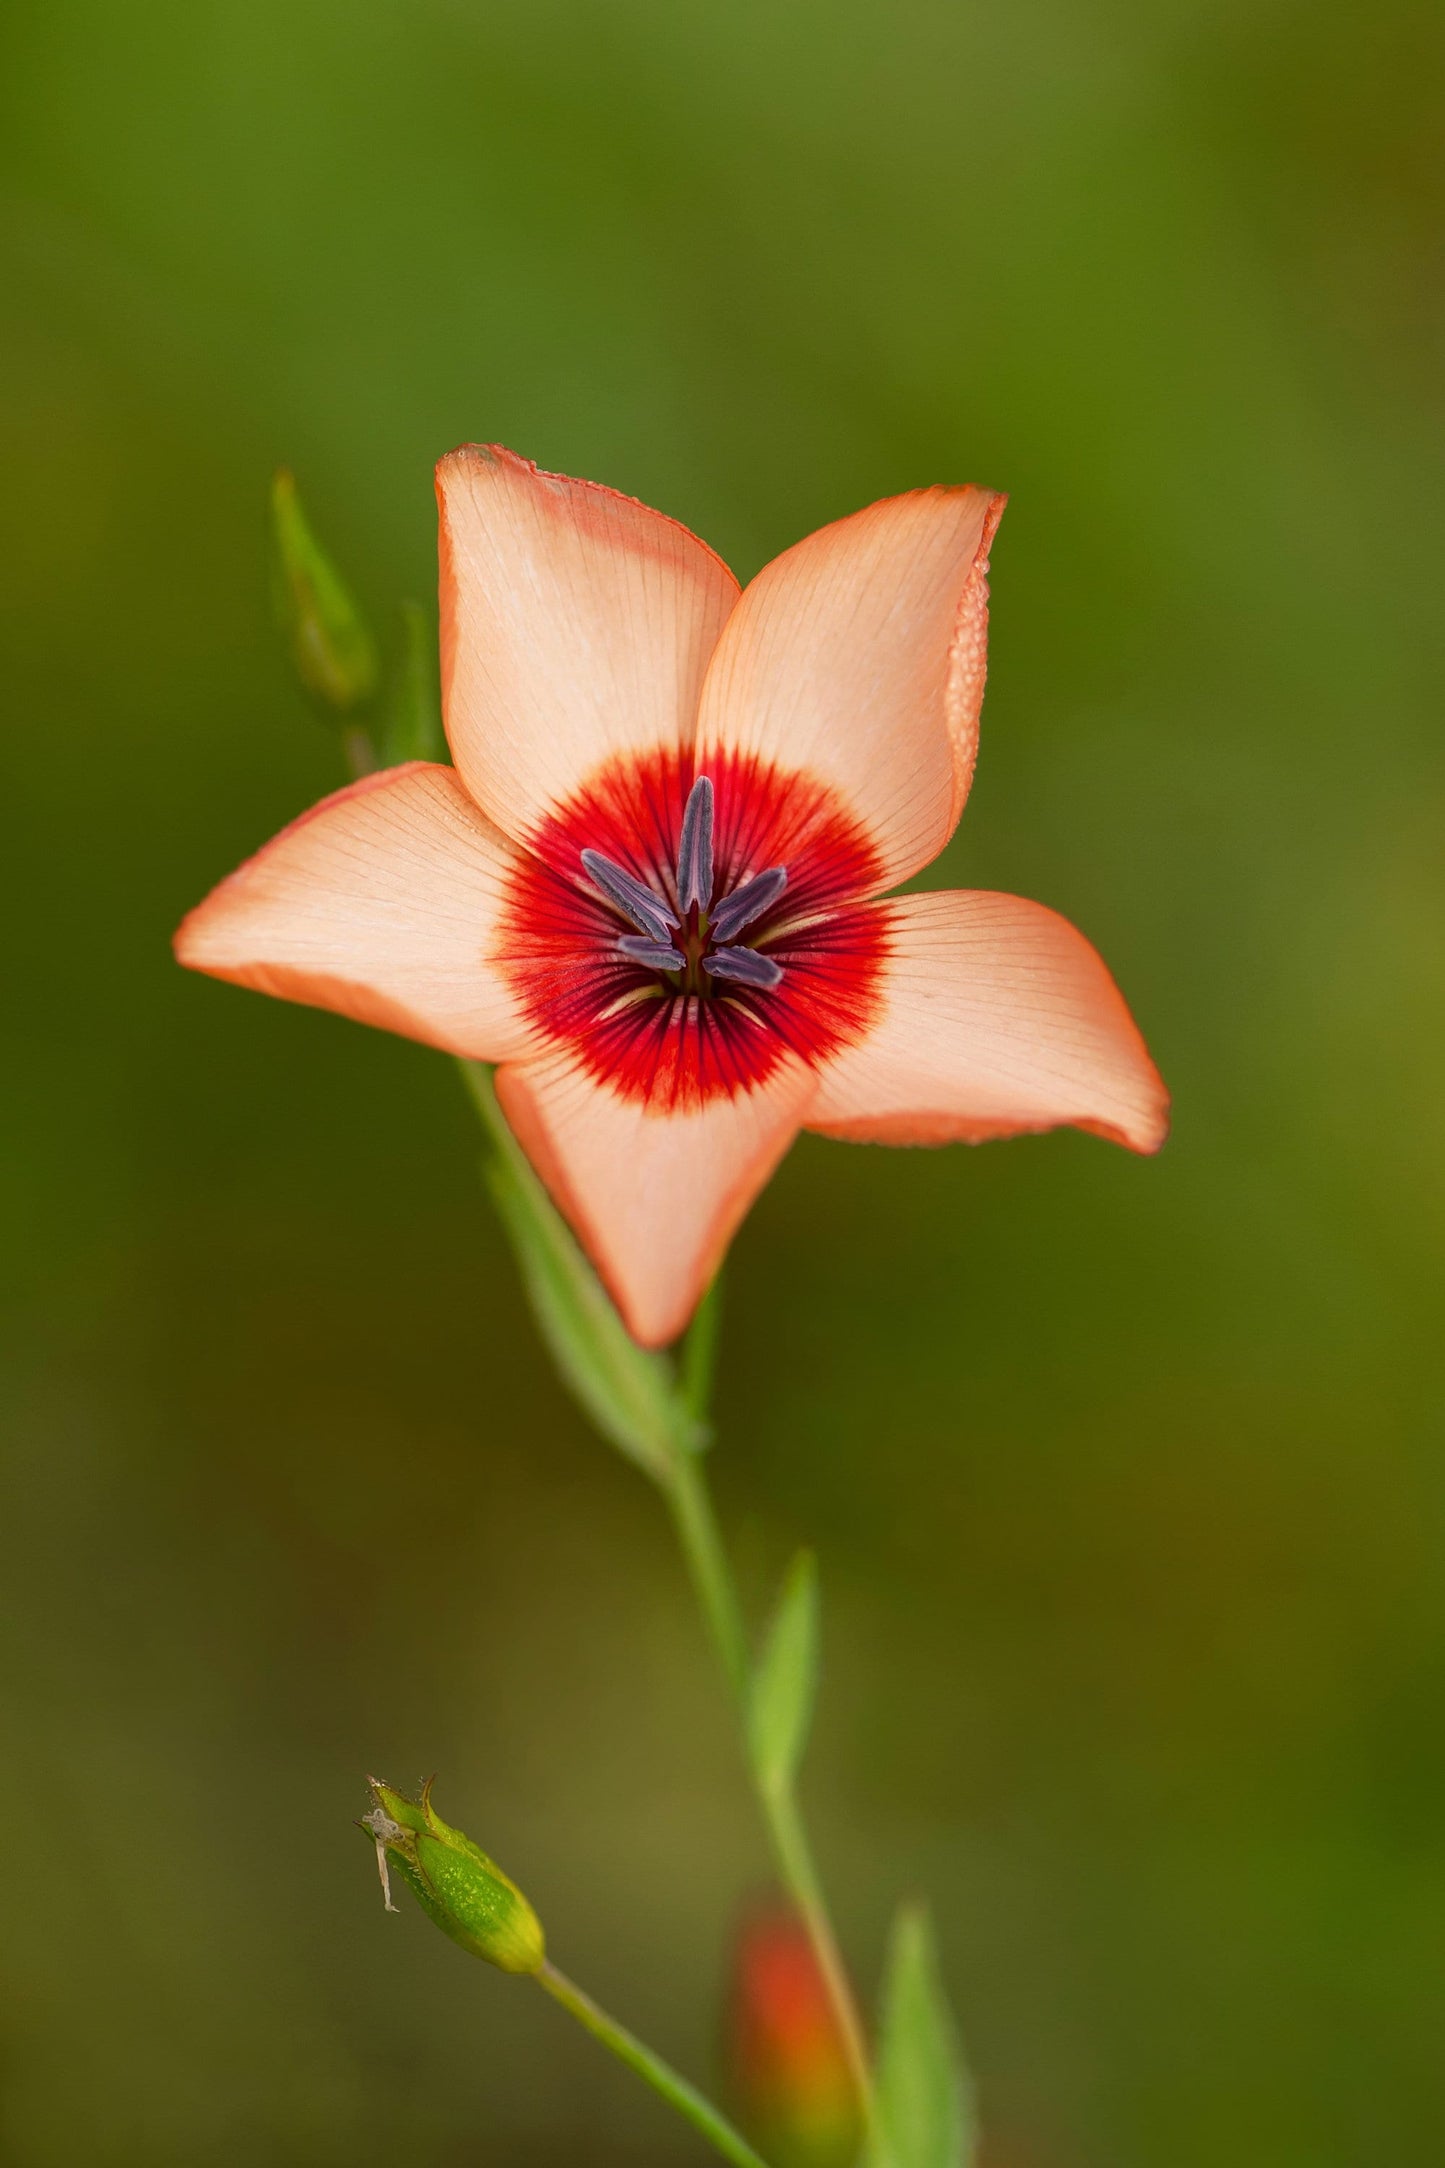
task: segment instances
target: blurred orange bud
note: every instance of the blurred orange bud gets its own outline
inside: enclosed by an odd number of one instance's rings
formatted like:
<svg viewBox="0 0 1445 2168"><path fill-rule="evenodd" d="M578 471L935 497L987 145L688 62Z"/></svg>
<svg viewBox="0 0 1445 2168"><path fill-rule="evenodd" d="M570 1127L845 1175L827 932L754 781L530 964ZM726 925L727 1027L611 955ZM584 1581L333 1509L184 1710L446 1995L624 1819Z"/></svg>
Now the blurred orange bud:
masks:
<svg viewBox="0 0 1445 2168"><path fill-rule="evenodd" d="M757 1908L744 1919L736 1939L728 2041L730 2075L740 2114L762 2152L779 2168L851 2168L863 2134L859 2104L843 2043L821 1973L802 1924L791 1910L774 1902Z"/></svg>

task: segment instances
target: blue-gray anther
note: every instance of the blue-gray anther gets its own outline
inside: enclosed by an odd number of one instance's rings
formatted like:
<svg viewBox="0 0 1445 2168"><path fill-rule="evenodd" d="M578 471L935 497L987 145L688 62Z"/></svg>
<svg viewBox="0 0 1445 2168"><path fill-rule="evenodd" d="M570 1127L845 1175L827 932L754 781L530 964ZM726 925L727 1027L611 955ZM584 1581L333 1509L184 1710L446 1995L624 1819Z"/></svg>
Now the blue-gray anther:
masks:
<svg viewBox="0 0 1445 2168"><path fill-rule="evenodd" d="M726 945L767 911L788 885L787 870L781 864L763 870L711 903L717 872L714 853L715 800L711 779L700 775L693 783L684 808L676 870L676 905L600 851L589 848L580 851L581 866L599 890L639 931L615 937L611 953L646 971L679 976L681 983L654 990L685 1002L709 999L709 978L759 990L776 989L785 977L783 966L752 948Z"/></svg>
<svg viewBox="0 0 1445 2168"><path fill-rule="evenodd" d="M768 957L748 948L722 948L704 956L703 967L710 975L758 988L773 988L781 983L784 975L782 968Z"/></svg>
<svg viewBox="0 0 1445 2168"><path fill-rule="evenodd" d="M685 969L686 957L669 943L656 941L646 936L623 936L616 943L618 952L632 961L651 968L667 971Z"/></svg>
<svg viewBox="0 0 1445 2168"><path fill-rule="evenodd" d="M699 776L693 784L684 810L677 866L677 884L679 907L685 913L693 904L705 910L711 901L714 876L713 832L714 822L714 799L712 783L707 776Z"/></svg>
<svg viewBox="0 0 1445 2168"><path fill-rule="evenodd" d="M658 894L597 850L588 848L580 852L581 861L590 878L633 923L654 940L666 944L679 922Z"/></svg>
<svg viewBox="0 0 1445 2168"><path fill-rule="evenodd" d="M708 930L712 939L719 944L726 943L761 914L785 889L788 877L785 867L777 866L759 873L728 894L710 915Z"/></svg>

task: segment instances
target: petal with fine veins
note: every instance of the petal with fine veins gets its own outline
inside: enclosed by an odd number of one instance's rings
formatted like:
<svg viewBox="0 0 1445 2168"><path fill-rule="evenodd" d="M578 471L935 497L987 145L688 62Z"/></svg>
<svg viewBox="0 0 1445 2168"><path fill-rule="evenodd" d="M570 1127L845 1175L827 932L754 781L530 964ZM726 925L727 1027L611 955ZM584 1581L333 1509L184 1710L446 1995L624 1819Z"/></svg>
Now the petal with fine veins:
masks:
<svg viewBox="0 0 1445 2168"><path fill-rule="evenodd" d="M544 816L612 755L691 745L703 672L739 591L733 575L705 545L677 522L603 486L549 474L500 447L466 446L442 459L436 473L440 512L442 688L447 734L459 772L484 811L516 840L529 841Z"/></svg>
<svg viewBox="0 0 1445 2168"><path fill-rule="evenodd" d="M715 1271L739 1222L792 1142L817 1085L816 1075L800 1062L788 1061L757 1087L686 1110L661 1113L621 1098L562 1056L503 1067L497 1076L498 1095L515 1134L600 1272L633 1335L644 1345L661 1346L680 1334Z"/></svg>
<svg viewBox="0 0 1445 2168"><path fill-rule="evenodd" d="M889 953L881 971L882 1014L866 1039L828 1063L807 1127L860 1142L945 1143L1074 1125L1147 1153L1157 1150L1167 1131L1168 1096L1122 996L1097 952L1069 922L1038 903L989 891L917 894L871 908L887 916Z"/></svg>
<svg viewBox="0 0 1445 2168"><path fill-rule="evenodd" d="M985 674L988 550L1006 499L984 489L939 487L886 500L820 530L777 558L750 584L725 628L705 677L698 729L699 767L718 750L753 753L834 787L864 826L882 864L879 887L891 886L936 857L957 824L972 779Z"/></svg>
<svg viewBox="0 0 1445 2168"><path fill-rule="evenodd" d="M416 763L368 777L332 795L291 824L212 892L183 922L174 940L178 961L191 968L300 1003L323 1007L453 1052L495 1061L522 1053L534 1041L489 953L517 853L479 812L446 766Z"/></svg>

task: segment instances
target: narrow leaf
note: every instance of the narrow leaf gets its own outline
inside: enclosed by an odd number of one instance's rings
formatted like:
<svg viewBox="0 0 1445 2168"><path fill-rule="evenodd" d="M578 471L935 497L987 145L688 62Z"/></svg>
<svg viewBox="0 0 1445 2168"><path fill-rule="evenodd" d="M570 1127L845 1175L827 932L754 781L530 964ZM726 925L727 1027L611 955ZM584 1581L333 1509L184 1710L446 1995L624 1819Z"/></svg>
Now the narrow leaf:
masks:
<svg viewBox="0 0 1445 2168"><path fill-rule="evenodd" d="M488 1069L464 1060L459 1065L497 1151L485 1174L516 1255L535 1318L562 1379L599 1432L657 1480L664 1480L675 1445L689 1441L690 1422L674 1396L669 1365L663 1357L640 1348L628 1333L617 1310L517 1144L498 1106Z"/></svg>
<svg viewBox="0 0 1445 2168"><path fill-rule="evenodd" d="M382 745L384 765L392 765L417 760L439 762L447 759L436 678L436 641L427 612L412 600L401 603L402 651L389 688Z"/></svg>
<svg viewBox="0 0 1445 2168"><path fill-rule="evenodd" d="M929 1914L923 1905L903 1905L895 1916L883 1992L877 2080L882 2147L874 2153L871 2168L961 2168L970 2168L975 2156L976 2133L972 2093L942 1981Z"/></svg>
<svg viewBox="0 0 1445 2168"><path fill-rule="evenodd" d="M806 1743L815 1702L819 1659L819 1606L816 1564L812 1552L801 1551L790 1566L753 1679L749 1705L749 1744L757 1781L769 1793L784 1794L792 1787Z"/></svg>
<svg viewBox="0 0 1445 2168"><path fill-rule="evenodd" d="M683 1402L695 1423L694 1443L697 1450L704 1450L711 1441L710 1415L720 1329L722 1276L721 1269L711 1283L698 1306L681 1348L679 1388Z"/></svg>
<svg viewBox="0 0 1445 2168"><path fill-rule="evenodd" d="M376 647L364 617L342 574L309 525L290 471L278 470L272 485L273 589L277 618L288 644L293 668L307 692L322 710L345 718L368 705L375 693L378 671Z"/></svg>

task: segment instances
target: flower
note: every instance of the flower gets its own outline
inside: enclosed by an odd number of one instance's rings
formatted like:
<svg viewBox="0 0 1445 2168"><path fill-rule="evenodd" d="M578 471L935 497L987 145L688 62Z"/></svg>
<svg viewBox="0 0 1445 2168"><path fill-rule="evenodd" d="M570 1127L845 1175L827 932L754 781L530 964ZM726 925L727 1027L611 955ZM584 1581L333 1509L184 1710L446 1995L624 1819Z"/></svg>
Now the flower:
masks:
<svg viewBox="0 0 1445 2168"><path fill-rule="evenodd" d="M779 1904L759 1907L743 1921L736 1940L729 2026L729 2068L741 2111L765 2155L783 2168L842 2168L856 2159L861 2132L859 2099L834 2010L808 1935L796 1915Z"/></svg>
<svg viewBox="0 0 1445 2168"><path fill-rule="evenodd" d="M553 475L499 447L466 446L440 461L442 683L452 767L417 761L362 779L308 811L215 890L180 926L175 951L184 965L499 1065L496 1088L510 1123L642 1343L660 1346L681 1331L743 1215L801 1128L858 1141L942 1144L1075 1124L1147 1153L1165 1136L1167 1096L1122 997L1090 943L1045 906L1000 893L884 894L927 864L953 834L972 778L985 673L988 550L1006 500L981 488L928 488L883 501L818 531L773 561L747 588L685 527L606 487Z"/></svg>

